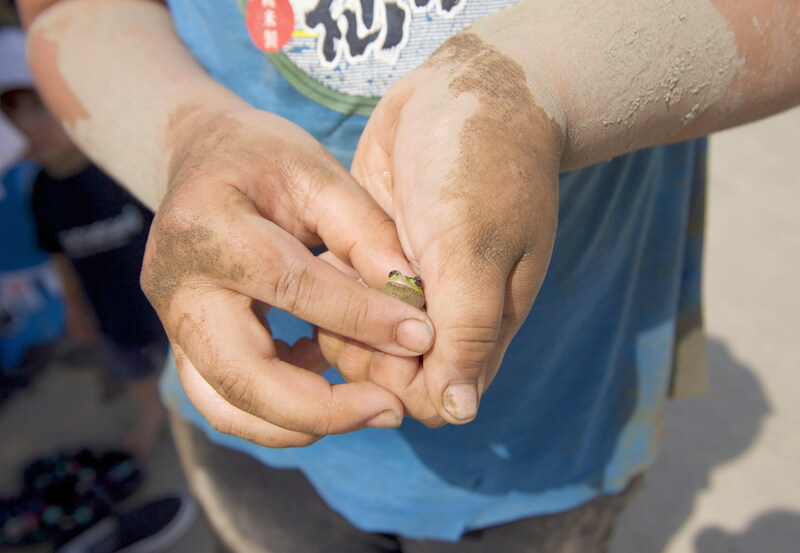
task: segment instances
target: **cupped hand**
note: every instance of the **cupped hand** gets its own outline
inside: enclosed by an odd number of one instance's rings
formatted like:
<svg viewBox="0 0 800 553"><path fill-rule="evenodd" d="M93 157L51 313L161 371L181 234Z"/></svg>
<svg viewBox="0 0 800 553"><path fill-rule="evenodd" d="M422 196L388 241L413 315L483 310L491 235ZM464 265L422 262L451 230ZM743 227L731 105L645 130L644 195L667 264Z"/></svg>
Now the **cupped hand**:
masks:
<svg viewBox="0 0 800 553"><path fill-rule="evenodd" d="M331 385L320 374L327 366L315 342L305 338L291 345L274 340L263 318L263 305L278 307L320 327L396 355L418 355L429 348L433 335L426 313L368 288L310 252L307 248L324 242L342 267L358 272L369 286L378 287L392 267L410 270L399 243L394 223L320 144L299 127L279 117L251 108L205 116L201 114L180 125L172 156L168 190L151 227L141 280L144 291L160 316L172 345L182 383L190 400L215 428L271 447L308 445L326 434L347 432L368 426L391 427L401 424L403 405L392 393L370 382Z"/></svg>
<svg viewBox="0 0 800 553"><path fill-rule="evenodd" d="M394 86L376 107L358 146L352 170L357 180L395 221L404 252L424 284L428 313L437 332L433 347L421 358L397 358L322 331L319 341L327 358L352 382L377 382L401 398L407 413L430 426L465 423L476 417L481 394L487 389L498 369L507 346L529 312L547 270L557 227L558 171L563 144L562 129L548 117L529 91L522 67L472 34L462 33L447 41L429 60Z"/></svg>

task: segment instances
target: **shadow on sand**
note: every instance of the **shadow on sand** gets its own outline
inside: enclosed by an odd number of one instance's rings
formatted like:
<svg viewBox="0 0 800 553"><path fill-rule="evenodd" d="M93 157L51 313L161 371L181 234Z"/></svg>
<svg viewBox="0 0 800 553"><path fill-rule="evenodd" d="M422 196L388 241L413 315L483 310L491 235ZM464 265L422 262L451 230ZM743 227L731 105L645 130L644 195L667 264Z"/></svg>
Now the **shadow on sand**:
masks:
<svg viewBox="0 0 800 553"><path fill-rule="evenodd" d="M744 552L773 553L797 553L800 542L800 513L783 510L776 510L764 514L752 522L749 527L740 533L729 533L718 527L706 528L696 536L695 545L697 553L721 553Z"/></svg>
<svg viewBox="0 0 800 553"><path fill-rule="evenodd" d="M750 369L734 358L725 344L715 338L709 338L707 345L710 378L708 392L699 398L674 401L668 406L665 435L659 459L646 476L644 490L631 504L622 519L611 549L612 553L661 553L674 533L690 515L698 493L708 486L710 471L716 466L740 456L756 438L769 407L760 385ZM705 530L697 539L697 553L748 551L773 552L756 539L760 537L771 543L762 527L780 526L786 530L792 523L795 529L800 527L797 514L787 521L785 512L773 520L769 514L764 524L756 523L743 536L729 536L717 529ZM752 546L741 549L720 547L744 540ZM795 544L799 543L798 530L794 530Z"/></svg>

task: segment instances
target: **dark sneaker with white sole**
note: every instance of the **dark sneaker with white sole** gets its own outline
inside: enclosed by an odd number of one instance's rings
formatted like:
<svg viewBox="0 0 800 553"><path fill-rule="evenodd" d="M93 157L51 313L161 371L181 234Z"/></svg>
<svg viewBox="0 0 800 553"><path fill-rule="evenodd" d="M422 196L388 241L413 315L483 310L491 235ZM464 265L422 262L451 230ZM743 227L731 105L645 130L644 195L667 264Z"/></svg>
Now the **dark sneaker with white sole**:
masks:
<svg viewBox="0 0 800 553"><path fill-rule="evenodd" d="M150 501L132 510L108 516L57 549L55 553L157 553L165 550L178 541L190 528L196 515L196 504L187 491L177 491Z"/></svg>

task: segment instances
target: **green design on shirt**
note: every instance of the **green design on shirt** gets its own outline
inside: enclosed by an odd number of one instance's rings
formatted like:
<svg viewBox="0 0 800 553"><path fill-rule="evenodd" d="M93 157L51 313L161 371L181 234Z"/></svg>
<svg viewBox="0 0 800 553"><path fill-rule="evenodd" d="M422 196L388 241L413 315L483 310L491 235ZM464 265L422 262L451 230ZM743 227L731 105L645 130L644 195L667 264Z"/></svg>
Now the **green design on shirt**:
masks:
<svg viewBox="0 0 800 553"><path fill-rule="evenodd" d="M380 98L367 97L348 94L336 91L316 81L293 63L286 55L281 52L274 53L264 52L265 56L285 79L299 92L309 99L326 108L344 114L352 114L366 116L370 116ZM246 21L246 12L247 0L237 0L238 7L241 15Z"/></svg>

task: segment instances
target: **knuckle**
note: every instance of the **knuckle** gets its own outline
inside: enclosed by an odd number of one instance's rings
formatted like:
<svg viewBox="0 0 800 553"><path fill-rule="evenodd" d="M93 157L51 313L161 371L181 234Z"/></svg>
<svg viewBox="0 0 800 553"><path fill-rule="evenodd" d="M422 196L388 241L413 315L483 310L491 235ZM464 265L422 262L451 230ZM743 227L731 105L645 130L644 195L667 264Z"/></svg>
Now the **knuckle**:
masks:
<svg viewBox="0 0 800 553"><path fill-rule="evenodd" d="M339 360L346 345L345 339L337 334L328 331L322 328L315 327L317 339L317 344L324 358L332 366L338 370L339 366Z"/></svg>
<svg viewBox="0 0 800 553"><path fill-rule="evenodd" d="M241 434L237 430L233 422L228 418L216 416L207 416L205 417L212 429L223 434L230 435L237 435Z"/></svg>
<svg viewBox="0 0 800 553"><path fill-rule="evenodd" d="M429 428L434 429L440 428L446 425L447 423L442 417L437 414L432 416L426 417L422 419L416 419L420 422Z"/></svg>
<svg viewBox="0 0 800 553"><path fill-rule="evenodd" d="M207 238L210 233L208 229L199 225L197 217L192 209L186 206L181 206L167 198L156 214L151 225L140 274L140 286L151 304L159 311L167 309L177 289L190 275L198 273L200 256L197 250L200 239Z"/></svg>
<svg viewBox="0 0 800 553"><path fill-rule="evenodd" d="M462 325L448 328L445 339L454 349L460 363L478 363L482 365L485 360L494 350L497 345L500 330L494 325Z"/></svg>
<svg viewBox="0 0 800 553"><path fill-rule="evenodd" d="M216 378L216 387L219 394L235 407L243 411L250 413L254 406L254 396L253 392L252 379L239 371L229 370L225 370Z"/></svg>
<svg viewBox="0 0 800 553"><path fill-rule="evenodd" d="M374 224L370 230L368 236L378 237L380 238L387 237L395 240L398 232L396 224L392 219L388 217L384 211L380 209L376 209L373 214L375 218Z"/></svg>
<svg viewBox="0 0 800 553"><path fill-rule="evenodd" d="M322 403L320 408L315 413L309 422L308 431L311 434L315 436L325 436L330 434L332 427L334 409L332 395L329 400Z"/></svg>
<svg viewBox="0 0 800 553"><path fill-rule="evenodd" d="M140 273L139 278L140 287L147 298L157 308L157 300L160 294L159 277L159 272L162 266L158 259L159 253L154 236L157 229L152 228L147 240Z"/></svg>
<svg viewBox="0 0 800 553"><path fill-rule="evenodd" d="M279 273L274 280L273 296L275 305L286 311L293 313L305 313L305 308L313 295L314 285L314 278L308 267L304 263L297 262L286 265L280 265Z"/></svg>
<svg viewBox="0 0 800 553"><path fill-rule="evenodd" d="M372 309L369 301L364 301L351 297L347 303L348 307L343 314L343 319L341 322L341 328L349 337L357 339L365 334L371 326L371 315Z"/></svg>
<svg viewBox="0 0 800 553"><path fill-rule="evenodd" d="M152 252L148 244L145 252L139 277L139 285L145 295L152 304L155 291L155 277L152 262Z"/></svg>
<svg viewBox="0 0 800 553"><path fill-rule="evenodd" d="M424 398L419 398L415 401L413 400L409 401L407 398L403 398L404 407L408 415L415 419L429 428L435 429L444 426L447 422L436 410L430 402L426 394Z"/></svg>
<svg viewBox="0 0 800 553"><path fill-rule="evenodd" d="M183 229L188 229L194 226L208 215L198 210L190 195L178 193L174 191L167 195L155 214L151 227L151 234L157 234L173 232Z"/></svg>
<svg viewBox="0 0 800 553"><path fill-rule="evenodd" d="M336 368L348 382L359 382L367 380L369 376L369 371L372 357L371 352L361 345L352 341L348 341L342 348L336 362Z"/></svg>
<svg viewBox="0 0 800 553"><path fill-rule="evenodd" d="M319 440L320 436L289 431L278 427L272 427L268 429L252 428L248 425L243 426L230 419L217 417L207 417L208 423L214 430L223 434L235 436L260 446L273 448L306 447Z"/></svg>

